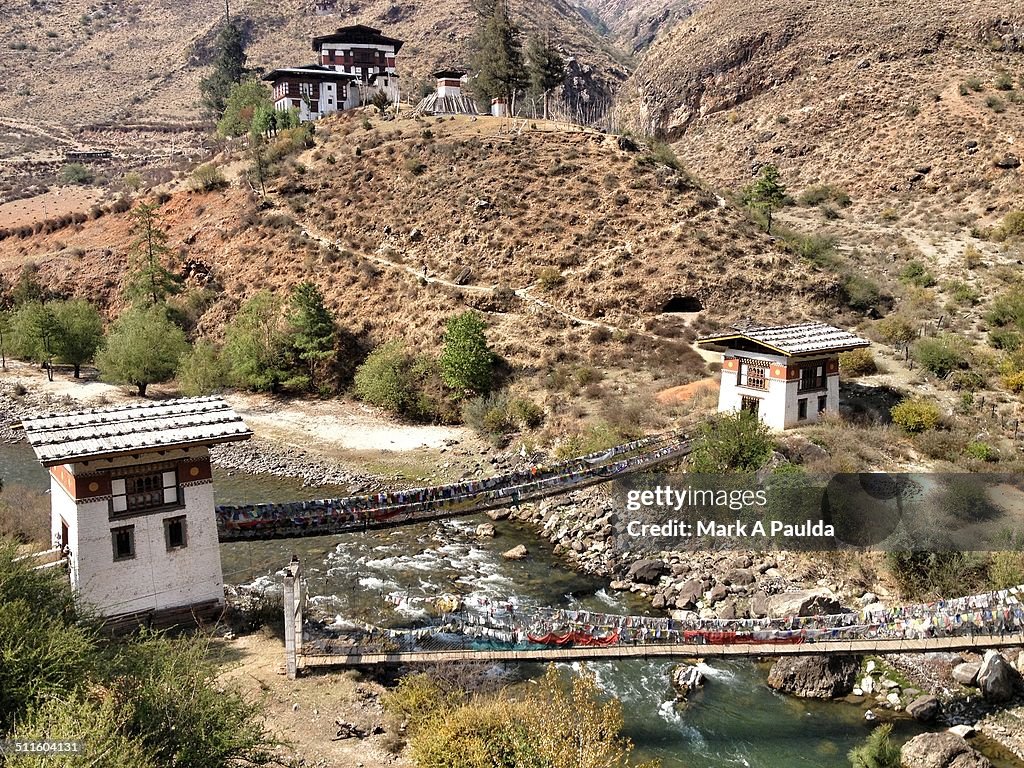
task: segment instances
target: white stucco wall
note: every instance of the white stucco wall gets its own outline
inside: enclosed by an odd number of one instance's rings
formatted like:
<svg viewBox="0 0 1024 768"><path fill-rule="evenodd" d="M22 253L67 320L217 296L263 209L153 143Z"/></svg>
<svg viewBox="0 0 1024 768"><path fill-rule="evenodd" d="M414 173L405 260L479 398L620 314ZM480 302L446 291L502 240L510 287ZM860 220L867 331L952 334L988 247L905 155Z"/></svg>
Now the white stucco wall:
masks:
<svg viewBox="0 0 1024 768"><path fill-rule="evenodd" d="M109 497L76 504L56 480L52 480L52 528L59 535L61 516L68 524L71 555L72 584L81 603L106 616L180 606L212 600L223 601L223 579L216 525L212 480L200 480L182 487L183 507L111 518ZM112 530L129 525L134 526L135 557L114 561ZM187 546L168 550L166 545L164 520L185 516ZM115 466L146 464L158 460L170 460L172 455L158 457L148 456L136 461L116 460ZM76 474L97 471L95 466L75 465ZM208 455L204 449L190 451L189 456L204 457ZM184 452L176 452L174 458L185 456Z"/></svg>

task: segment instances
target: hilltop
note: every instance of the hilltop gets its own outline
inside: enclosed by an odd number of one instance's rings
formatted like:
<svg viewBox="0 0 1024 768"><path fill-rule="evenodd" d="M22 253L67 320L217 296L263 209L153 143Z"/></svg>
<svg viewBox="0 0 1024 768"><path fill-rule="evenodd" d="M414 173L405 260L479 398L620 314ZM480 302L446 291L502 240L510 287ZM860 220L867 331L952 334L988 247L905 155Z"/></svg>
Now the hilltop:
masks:
<svg viewBox="0 0 1024 768"><path fill-rule="evenodd" d="M990 0L965 5L947 0L916 0L897 4L865 0L818 2L814 0L710 0L702 9L661 36L646 53L624 90L624 121L639 133L658 134L676 142L677 151L693 169L716 183L733 188L748 182L759 163L776 162L796 187L824 182L841 186L853 196L878 198L897 193L939 195L946 201L975 196L982 204L1021 199L1020 170L1014 168L1024 130L1024 16L1009 3Z"/></svg>
<svg viewBox="0 0 1024 768"><path fill-rule="evenodd" d="M244 182L210 194L183 190L167 197L161 208L174 249L208 287L194 311L199 332L216 337L242 300L262 288L283 289L310 278L318 283L355 343L365 345L402 337L412 346L435 348L447 317L468 305L486 313L497 351L516 367L542 374L561 364L589 364L642 381L671 375L673 383L702 377L706 369L685 342L723 321L747 315L778 320L834 314L839 306L838 280L832 274L795 269L797 263L739 211L692 180L661 147L645 148L591 131L561 131L542 123L519 134L498 133L503 121L490 118L380 120L363 112L341 114L318 122L314 148L285 162L264 203ZM37 263L41 280L59 293L90 296L114 314L119 308L120 284L127 267L128 215L112 213L50 233L0 240L0 274L12 281L25 263ZM220 158L230 176L248 164L238 147Z"/></svg>

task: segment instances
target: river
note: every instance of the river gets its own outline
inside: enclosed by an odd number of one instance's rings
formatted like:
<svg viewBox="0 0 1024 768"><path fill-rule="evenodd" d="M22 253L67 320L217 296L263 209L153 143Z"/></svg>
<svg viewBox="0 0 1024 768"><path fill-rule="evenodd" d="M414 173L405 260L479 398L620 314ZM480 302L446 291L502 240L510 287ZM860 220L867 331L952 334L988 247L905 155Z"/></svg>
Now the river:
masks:
<svg viewBox="0 0 1024 768"><path fill-rule="evenodd" d="M480 540L473 534L478 523L488 518L482 517L341 536L224 544L221 551L226 583L279 588L280 570L295 553L302 561L314 610L325 615L402 625L425 614L419 599L454 593L469 597L500 598L520 606L555 605L615 613L651 613L648 605L626 595L609 594L600 580L573 572L553 554L549 544L518 523L496 522L497 538ZM673 663L637 661L591 664L603 688L623 701L626 733L636 744L636 757L661 759L664 768L707 768L803 766L818 768L848 768L847 752L871 732L861 707L841 702L806 701L775 693L765 685L766 668L746 661L714 661L704 666L708 684L685 705L675 705L668 675ZM304 489L299 481L264 475L228 474L217 470L214 478L218 503L311 499L344 494L341 488ZM0 477L47 493L47 477L26 445L0 445ZM915 722L897 719L895 734L901 742L922 730ZM531 555L524 561L506 561L499 554L520 543L526 545ZM987 751L997 768L1021 766L996 754L989 745ZM392 592L407 594L412 600L396 606L382 598ZM539 664L518 670L521 677L540 674Z"/></svg>

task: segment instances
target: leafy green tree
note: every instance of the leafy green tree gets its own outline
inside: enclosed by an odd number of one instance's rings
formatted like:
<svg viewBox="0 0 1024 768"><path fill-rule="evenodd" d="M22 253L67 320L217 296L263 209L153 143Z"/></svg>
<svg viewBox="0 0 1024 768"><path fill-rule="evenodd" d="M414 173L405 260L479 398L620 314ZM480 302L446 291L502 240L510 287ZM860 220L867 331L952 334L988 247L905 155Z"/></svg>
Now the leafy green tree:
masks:
<svg viewBox="0 0 1024 768"><path fill-rule="evenodd" d="M786 190L777 167L770 163L763 166L759 178L745 191L745 201L748 205L764 214L767 220L766 229L767 233L771 234L772 218L774 211L781 209L785 205L786 197Z"/></svg>
<svg viewBox="0 0 1024 768"><path fill-rule="evenodd" d="M565 64L558 50L551 44L549 39L545 39L535 36L530 39L527 48L527 57L529 77L531 90L543 98L543 119L548 119L549 98L552 90L563 83L565 76Z"/></svg>
<svg viewBox="0 0 1024 768"><path fill-rule="evenodd" d="M284 354L286 338L282 325L283 308L280 299L269 291L262 290L244 303L235 317L227 326L224 352L230 377L237 384L253 390L277 392L287 373Z"/></svg>
<svg viewBox="0 0 1024 768"><path fill-rule="evenodd" d="M303 282L293 289L290 299L291 310L289 321L291 331L290 340L298 358L305 367L305 372L294 379L293 386L298 387L304 385L310 389L314 389L319 378L318 370L335 356L336 327L333 317L325 305L323 295L317 286L310 282Z"/></svg>
<svg viewBox="0 0 1024 768"><path fill-rule="evenodd" d="M472 67L476 74L473 86L479 97L488 101L497 97L505 97L512 109L514 96L526 83L527 79L523 62L520 32L510 19L506 0L482 0L478 7L478 25L473 41Z"/></svg>
<svg viewBox="0 0 1024 768"><path fill-rule="evenodd" d="M138 388L138 395L145 397L149 384L167 381L172 378L182 357L188 350L188 344L183 331L168 318L166 308L158 305L147 308L134 308L127 311L114 323L103 347L96 357L96 364L103 378L112 382L132 384Z"/></svg>
<svg viewBox="0 0 1024 768"><path fill-rule="evenodd" d="M172 253L167 244L168 236L162 224L157 203L139 203L131 213L133 223L131 232L134 236L129 248L134 264L135 271L129 277L125 287L125 295L137 306L152 306L164 303L169 296L178 294L182 291L181 279L164 266Z"/></svg>
<svg viewBox="0 0 1024 768"><path fill-rule="evenodd" d="M15 313L12 322L13 349L16 356L45 365L48 373L48 378L52 381L52 367L50 363L55 353L56 341L59 331L52 305L36 301L22 305Z"/></svg>
<svg viewBox="0 0 1024 768"><path fill-rule="evenodd" d="M176 375L182 393L188 396L199 396L214 393L224 388L228 381L228 372L217 347L210 341L200 340L181 358Z"/></svg>
<svg viewBox="0 0 1024 768"><path fill-rule="evenodd" d="M280 113L274 107L269 101L266 103L260 103L255 106L249 129L251 140L256 137L271 136L276 135L278 128L278 117Z"/></svg>
<svg viewBox="0 0 1024 768"><path fill-rule="evenodd" d="M847 755L854 768L900 768L900 750L891 740L892 724L886 723L874 729L868 737L864 744L851 750Z"/></svg>
<svg viewBox="0 0 1024 768"><path fill-rule="evenodd" d="M754 415L746 411L739 411L734 413L719 414L702 424L689 459L689 466L692 472L703 474L713 474L732 471L753 471L759 469L769 458L774 448L774 443L769 428Z"/></svg>
<svg viewBox="0 0 1024 768"><path fill-rule="evenodd" d="M52 309L56 330L53 347L57 357L64 362L74 366L74 378L80 378L81 366L92 359L100 346L103 336L103 320L96 308L84 299L75 299L69 301L52 303Z"/></svg>
<svg viewBox="0 0 1024 768"><path fill-rule="evenodd" d="M47 291L38 279L38 264L31 262L24 265L20 271L18 278L12 289L12 299L15 307L32 302L44 302L48 297Z"/></svg>
<svg viewBox="0 0 1024 768"><path fill-rule="evenodd" d="M232 85L240 83L245 71L246 54L244 37L239 26L230 20L220 31L217 38L213 72L200 83L203 105L215 116L223 115Z"/></svg>
<svg viewBox="0 0 1024 768"><path fill-rule="evenodd" d="M256 128L255 120L258 114L264 123L273 116L274 110L271 100L270 88L257 79L247 79L232 85L224 107L223 114L217 124L217 133L222 136L241 136Z"/></svg>
<svg viewBox="0 0 1024 768"><path fill-rule="evenodd" d="M475 311L468 311L449 319L444 336L444 348L438 362L442 379L447 386L462 393L469 392L483 395L490 390L495 360L494 355L489 349L485 334L486 327L481 317Z"/></svg>

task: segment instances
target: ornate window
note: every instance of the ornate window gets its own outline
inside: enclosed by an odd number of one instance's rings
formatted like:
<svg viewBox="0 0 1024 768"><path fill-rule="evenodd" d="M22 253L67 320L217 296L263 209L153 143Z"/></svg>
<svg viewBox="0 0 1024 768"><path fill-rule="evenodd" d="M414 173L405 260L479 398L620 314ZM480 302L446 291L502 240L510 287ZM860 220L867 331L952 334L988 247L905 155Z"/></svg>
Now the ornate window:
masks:
<svg viewBox="0 0 1024 768"><path fill-rule="evenodd" d="M762 390L767 389L767 379L768 363L764 361L744 359L740 358L739 364L737 384L740 386Z"/></svg>
<svg viewBox="0 0 1024 768"><path fill-rule="evenodd" d="M176 466L174 462L164 462L119 470L115 470L111 480L111 495L110 510L111 516L122 516L145 513L173 507L178 507L182 505L181 492L177 479Z"/></svg>

